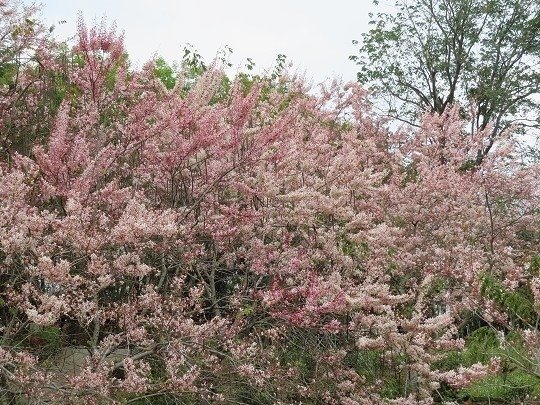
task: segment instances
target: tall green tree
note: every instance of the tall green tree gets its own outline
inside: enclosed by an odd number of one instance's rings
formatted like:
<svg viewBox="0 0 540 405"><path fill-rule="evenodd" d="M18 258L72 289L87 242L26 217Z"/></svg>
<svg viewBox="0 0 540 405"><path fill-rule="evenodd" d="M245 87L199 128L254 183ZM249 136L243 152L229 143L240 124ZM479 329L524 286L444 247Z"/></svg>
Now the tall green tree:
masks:
<svg viewBox="0 0 540 405"><path fill-rule="evenodd" d="M371 16L371 29L363 35L362 41L353 41L359 48L359 54L350 57L359 65L358 80L376 91L389 115L394 118L416 124L418 113L427 110L441 114L451 105L457 102L472 107L471 131L484 130L492 122L489 142L479 154L479 159L489 152L497 135L514 123L522 129L531 126L538 127L538 95L540 87L540 4L539 0L395 0L395 12L381 12Z"/></svg>

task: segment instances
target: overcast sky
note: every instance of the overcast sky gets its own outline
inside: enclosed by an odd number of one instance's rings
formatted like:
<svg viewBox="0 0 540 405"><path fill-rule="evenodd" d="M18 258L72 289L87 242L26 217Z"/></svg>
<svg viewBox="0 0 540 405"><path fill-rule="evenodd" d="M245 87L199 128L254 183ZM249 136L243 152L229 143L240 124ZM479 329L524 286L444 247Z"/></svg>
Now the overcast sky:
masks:
<svg viewBox="0 0 540 405"><path fill-rule="evenodd" d="M212 60L220 49L227 45L233 49L232 62L237 69L243 65L248 57L253 59L259 69L269 69L279 52L287 55L287 60L293 63L293 70L306 74L306 78L318 82L335 77L354 81L357 67L347 58L357 50L350 42L368 29L369 11L376 11L370 0L274 0L270 1L250 0L177 0L42 0L42 16L49 25L56 24L56 36L63 39L74 34L78 12L82 12L88 24L105 16L109 22L116 22L119 31L124 31L126 47L133 61L140 65L157 53L169 61L179 60L184 45L190 43L200 52L207 62ZM64 25L57 23L65 19Z"/></svg>

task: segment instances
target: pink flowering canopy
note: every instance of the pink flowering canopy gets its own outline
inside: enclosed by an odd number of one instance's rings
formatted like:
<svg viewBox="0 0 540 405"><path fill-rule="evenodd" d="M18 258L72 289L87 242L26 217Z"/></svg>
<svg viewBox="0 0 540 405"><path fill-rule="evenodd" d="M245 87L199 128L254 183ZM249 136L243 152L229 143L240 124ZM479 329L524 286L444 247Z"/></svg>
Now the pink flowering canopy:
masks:
<svg viewBox="0 0 540 405"><path fill-rule="evenodd" d="M367 93L356 84L332 83L313 95L299 79L282 75L278 79L238 76L223 93L224 74L216 62L186 91L180 76L171 91L157 77L153 61L140 70L129 70L121 37L105 25L88 29L81 21L76 44L61 63L53 54L42 57L43 70L63 72L61 103L47 110L52 117L46 136L35 138L29 151L3 154L0 168L0 308L1 314L0 383L4 398L26 398L33 403L127 403L162 399L184 403L323 403L328 404L431 403L445 390L458 390L500 371L501 356L477 362L447 360L463 350L471 329L487 326L505 336L511 331L521 340L520 357L530 362L539 343L540 277L532 263L539 253L540 167L522 164L511 137L501 138L483 162L474 161L489 133L468 133L459 105L441 115L426 114L419 129L391 131L371 112ZM526 289L530 302L527 311L512 311L509 298ZM39 107L39 98L25 109Z"/></svg>

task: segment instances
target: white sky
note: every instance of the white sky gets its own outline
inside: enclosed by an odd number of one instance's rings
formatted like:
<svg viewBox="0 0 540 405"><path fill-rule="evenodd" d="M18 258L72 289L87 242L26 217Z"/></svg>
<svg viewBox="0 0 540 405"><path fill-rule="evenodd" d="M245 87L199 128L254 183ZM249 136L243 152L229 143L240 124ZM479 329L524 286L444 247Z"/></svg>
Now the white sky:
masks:
<svg viewBox="0 0 540 405"><path fill-rule="evenodd" d="M78 12L82 12L88 26L106 16L108 22L116 22L119 31L125 33L125 44L132 61L140 65L156 54L163 56L169 62L181 60L183 46L189 42L200 52L206 62L210 62L225 44L234 49L231 61L237 69L242 69L247 57L252 58L259 70L270 69L275 58L280 53L287 55L287 60L293 63L293 71L305 74L306 79L317 82L336 77L347 81L355 79L357 69L353 62L348 60L348 56L357 52L350 40L361 38L361 33L368 29L369 11L376 11L370 0L336 0L332 1L312 0L205 0L42 0L42 17L48 25L56 24L56 38L65 39L74 34ZM64 19L66 24L57 24Z"/></svg>

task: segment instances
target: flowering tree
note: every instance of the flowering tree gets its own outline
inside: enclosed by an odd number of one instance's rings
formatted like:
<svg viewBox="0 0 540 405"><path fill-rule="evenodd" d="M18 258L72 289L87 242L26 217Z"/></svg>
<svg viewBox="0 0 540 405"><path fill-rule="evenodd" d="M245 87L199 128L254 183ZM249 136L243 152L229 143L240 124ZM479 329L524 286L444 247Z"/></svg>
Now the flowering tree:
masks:
<svg viewBox="0 0 540 405"><path fill-rule="evenodd" d="M37 11L36 6L23 6L14 1L1 1L0 7L0 152L8 161L15 152L29 153L35 139L46 137L61 97L63 73L57 60L53 67L51 62L60 49L50 37L49 33L35 15Z"/></svg>
<svg viewBox="0 0 540 405"><path fill-rule="evenodd" d="M223 73L215 64L186 92L181 80L170 90L156 77L152 61L139 71L129 71L121 37L105 25L88 29L81 21L68 70L70 87L54 117L53 126L45 142L36 142L31 153L14 155L9 165L3 161L0 177L0 254L2 338L0 369L3 398L25 398L33 402L105 403L168 399L189 403L385 403L428 403L445 387L459 388L498 370L499 358L480 363L444 361L463 348L468 316L503 332L511 329L524 336L531 351L539 333L534 323L540 306L539 278L527 265L535 254L534 235L538 228L538 166L520 167L509 140L500 143L480 165L468 165L478 147L489 139L488 132L464 137L458 108L440 116L425 115L421 130L390 133L370 113L364 90L355 85L322 87L320 96L312 96L296 78L234 80L227 95L220 93ZM530 319L509 319L505 296L524 286L534 295Z"/></svg>

